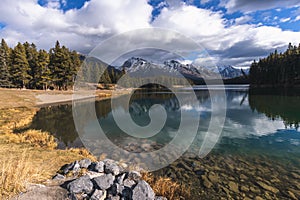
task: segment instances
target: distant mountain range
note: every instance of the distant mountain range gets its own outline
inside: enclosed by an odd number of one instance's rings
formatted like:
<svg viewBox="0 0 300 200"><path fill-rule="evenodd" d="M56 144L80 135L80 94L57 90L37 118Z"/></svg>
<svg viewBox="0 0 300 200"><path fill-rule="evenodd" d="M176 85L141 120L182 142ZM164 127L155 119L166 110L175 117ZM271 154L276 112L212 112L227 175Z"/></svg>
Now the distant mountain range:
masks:
<svg viewBox="0 0 300 200"><path fill-rule="evenodd" d="M149 72L155 73L155 70L159 71L159 73L167 73L178 72L182 74L183 76L192 80L203 79L213 79L218 77L218 73L224 79L231 79L239 77L246 76L249 74L249 69L243 69L245 70L235 68L229 65L227 66L209 67L197 66L193 64L185 64L178 62L180 61L172 60L166 61L162 64L157 64L153 63L141 58L133 57L125 61L123 65L117 68L117 69L121 70L125 70L125 72L130 73L137 73L141 74Z"/></svg>

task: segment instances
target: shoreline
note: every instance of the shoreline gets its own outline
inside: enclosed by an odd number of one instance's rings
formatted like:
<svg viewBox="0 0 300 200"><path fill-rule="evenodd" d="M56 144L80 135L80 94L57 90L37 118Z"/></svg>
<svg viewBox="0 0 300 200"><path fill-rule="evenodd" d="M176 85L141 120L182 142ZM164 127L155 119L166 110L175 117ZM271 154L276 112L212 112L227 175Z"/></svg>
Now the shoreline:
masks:
<svg viewBox="0 0 300 200"><path fill-rule="evenodd" d="M0 88L0 96L1 100L0 109L6 109L26 107L29 108L40 108L55 105L68 104L72 103L73 99L73 94L75 94L73 90L64 91L50 90L45 91L45 90L18 89L5 88ZM89 96L81 95L83 96L74 100L87 100L95 98L98 101L104 100L112 98L112 93L114 92L113 98L115 98L132 93L132 88L127 89L109 90L98 90L94 91L95 95L87 95Z"/></svg>

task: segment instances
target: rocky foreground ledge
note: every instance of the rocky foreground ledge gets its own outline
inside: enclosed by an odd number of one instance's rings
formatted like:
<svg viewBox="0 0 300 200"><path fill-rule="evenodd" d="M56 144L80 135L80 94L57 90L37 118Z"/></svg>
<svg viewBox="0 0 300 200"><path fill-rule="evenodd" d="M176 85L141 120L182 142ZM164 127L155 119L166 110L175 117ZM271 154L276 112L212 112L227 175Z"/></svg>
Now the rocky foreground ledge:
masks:
<svg viewBox="0 0 300 200"><path fill-rule="evenodd" d="M125 164L120 164L115 161L107 159L102 161L93 162L89 159L84 159L63 166L53 178L51 181L52 186L41 186L32 191L19 196L17 199L58 199L81 200L166 200L167 198L159 196L156 196L152 188L147 182L142 180L141 172L126 170L129 167ZM59 183L55 187L55 183Z"/></svg>

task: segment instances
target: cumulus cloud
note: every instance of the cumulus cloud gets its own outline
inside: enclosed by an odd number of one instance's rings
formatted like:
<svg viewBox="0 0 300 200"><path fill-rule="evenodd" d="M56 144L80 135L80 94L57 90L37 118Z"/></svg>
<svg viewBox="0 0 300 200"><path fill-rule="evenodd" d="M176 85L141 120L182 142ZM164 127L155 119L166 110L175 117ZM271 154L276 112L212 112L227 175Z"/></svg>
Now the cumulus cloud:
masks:
<svg viewBox="0 0 300 200"><path fill-rule="evenodd" d="M256 11L261 10L266 10L274 8L285 7L293 7L298 5L299 7L300 3L300 0L290 0L286 1L278 0L264 0L266 1L258 0L250 0L252 1L246 0L221 0L220 2L220 6L222 6L226 8L229 13L232 13L238 11L245 12L247 13Z"/></svg>
<svg viewBox="0 0 300 200"><path fill-rule="evenodd" d="M211 58L207 62L208 64L212 63L211 60L220 65L226 62L227 64L243 66L249 64L249 60L253 61L255 59L265 56L276 48L281 50L290 42L297 43L297 41L300 36L300 32L284 31L277 27L253 25L254 24L243 24L252 19L253 18L247 15L236 19L235 24L228 26L229 21L224 18L223 13L199 8L189 5L184 5L175 9L165 8L163 9L161 15L157 17L153 24L154 26L165 27L176 30L195 39L198 43L206 48L211 54ZM198 62L206 63L206 61L202 57L198 57Z"/></svg>
<svg viewBox="0 0 300 200"><path fill-rule="evenodd" d="M132 0L122 1L123 0L103 1L92 0L88 2L80 9L75 9L64 12L58 8L60 7L60 2L55 0L48 1L47 5L43 7L38 4L36 0L3 0L0 9L0 22L6 23L6 27L0 31L0 35L6 39L10 45L15 45L18 40L22 42L26 40L37 43L40 48L48 48L53 45L56 40L60 40L62 43L67 45L71 48L81 51L88 51L98 42L114 34L138 28L144 28L150 26L151 13L153 8L148 4L147 0L136 1Z"/></svg>
<svg viewBox="0 0 300 200"><path fill-rule="evenodd" d="M244 15L246 16L242 16L240 17L235 19L235 22L237 25L244 24L252 20L252 17L248 15Z"/></svg>
<svg viewBox="0 0 300 200"><path fill-rule="evenodd" d="M92 0L88 1L79 9L72 9L64 12L59 8L65 5L66 1L48 0L45 6L40 6L36 0L2 0L0 10L0 23L6 24L5 28L0 29L0 37L4 37L11 46L15 45L18 41L23 42L27 41L36 43L38 47L48 49L53 46L57 39L63 44L82 53L87 53L99 43L116 34L140 28L159 27L165 28L177 31L185 35L190 37L205 48L210 54L210 60L207 60L208 63L223 63L240 66L249 65L250 61L264 56L275 49L284 49L289 42L299 44L300 32L285 31L278 27L250 24L246 23L252 20L251 16L246 14L241 17L234 19L235 24L226 19L223 12L200 8L178 0L168 0L159 5L163 8L158 16L153 20L152 12L154 8L148 4L148 0L116 0L112 1L100 0ZM271 0L265 1L228 0L221 2L230 13L239 10L245 12L251 12L257 9L266 9L283 6L290 7L299 4L300 0L282 1ZM141 42L154 35L137 35L136 42ZM294 21L300 20L299 16L291 16L289 20ZM167 43L170 42L170 38L162 38L163 42ZM194 58L204 62L203 57L199 56ZM156 56L162 56L161 52L157 52ZM145 51L145 53L151 57L149 51ZM200 1L207 2L208 0Z"/></svg>
<svg viewBox="0 0 300 200"><path fill-rule="evenodd" d="M213 12L209 10L198 8L194 6L188 5L183 5L174 9L164 8L161 13L155 20L152 25L158 27L162 27L172 29L191 37L201 44L208 48L216 48L214 42L219 35L223 32L225 25L225 21L222 17L222 14L218 12Z"/></svg>

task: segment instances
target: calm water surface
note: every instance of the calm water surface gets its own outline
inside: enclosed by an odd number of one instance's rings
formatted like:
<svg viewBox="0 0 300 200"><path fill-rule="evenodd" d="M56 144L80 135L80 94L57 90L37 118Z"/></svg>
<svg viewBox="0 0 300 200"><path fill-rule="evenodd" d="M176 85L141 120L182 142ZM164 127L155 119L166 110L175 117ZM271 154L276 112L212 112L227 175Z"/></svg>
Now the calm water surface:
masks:
<svg viewBox="0 0 300 200"><path fill-rule="evenodd" d="M300 130L299 126L300 118L300 90L294 90L285 91L279 90L249 90L247 86L226 86L226 96L222 96L218 86L211 87L215 91L211 97L210 94L203 86L195 86L194 91L181 89L181 93L186 93L186 98L181 106L173 94L168 91L160 91L146 90L136 91L131 98L129 110L124 109L122 104L117 108L130 113L132 118L138 125L144 126L151 122L147 112L151 106L155 104L161 104L166 110L168 115L166 123L163 129L155 136L148 139L162 145L166 144L172 140L174 131L177 130L180 124L180 111L184 110L191 113L191 115L200 115L199 129L192 145L186 154L188 158L198 153L211 118L211 101L220 104L227 102L226 119L221 136L208 158L200 159L195 159L195 163L189 163L194 161L181 159L191 166L191 170L195 170L196 161L200 162L204 165L208 159L225 159L218 162L226 162L226 158L232 162L242 159L250 162L249 165L259 165L262 167L269 166L266 170L270 169L272 165L282 165L279 170L286 170L280 174L288 173L284 177L289 177L289 171L294 170L300 175ZM72 114L72 105L60 105L41 108L34 118L32 128L40 129L52 133L59 141L59 148L72 147L80 147L82 144L75 129ZM110 100L96 102L96 109L99 122L109 139L122 148L132 142L133 138L124 133L115 123L112 115ZM275 184L277 188L282 188L279 197L288 197L287 188L294 188L293 191L296 196L300 189L294 184L299 184L296 179L295 182L285 183L286 187L279 184ZM190 97L191 91L195 93L200 104L195 105L191 104ZM157 173L163 173L173 177L172 172L165 169ZM202 197L204 193L200 192L195 192L195 199ZM227 170L229 174L225 176L231 176L238 181L241 181ZM257 194L249 192L250 198L256 196ZM272 183L265 177L266 183ZM220 168L225 167L221 164L217 164ZM201 187L201 179L197 187ZM181 167L177 163L174 167ZM226 185L226 181L219 183ZM187 173L190 177L194 175ZM209 162L206 167L210 167ZM181 162L179 158L177 162ZM249 185L254 184L249 182ZM211 192L217 192L217 190Z"/></svg>
<svg viewBox="0 0 300 200"><path fill-rule="evenodd" d="M226 152L259 152L259 153L277 156L300 156L300 134L299 130L300 112L300 91L297 96L297 91L286 94L280 94L276 91L248 91L248 86L226 86L226 96L227 108L226 119L221 137L214 149ZM193 91L181 90L186 93L186 98L184 104L180 107L176 98L170 91L139 91L134 94L131 99L129 111L133 119L138 125L145 126L150 122L148 111L151 106L155 104L160 104L164 106L167 112L168 116L166 124L162 131L157 136L151 139L160 143L166 143L172 139L172 132L177 129L180 123L180 109L187 110L196 114L200 114L200 118L198 134L200 137L207 131L207 127L211 119L211 100L216 101L221 104L225 100L223 96L218 96L217 91L211 98L209 92L203 87L199 86L194 88L199 102L198 106L189 104L189 93ZM35 117L31 127L48 131L58 138L60 148L69 147L77 147L82 145L75 128L72 116L72 105L60 105L41 108ZM118 128L113 119L110 100L96 102L96 109L100 124L108 137L115 139L119 137L126 138L126 134ZM201 145L200 141L198 141L196 136L193 147ZM121 105L116 109L123 109ZM218 90L218 86L212 89Z"/></svg>

